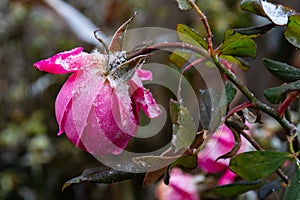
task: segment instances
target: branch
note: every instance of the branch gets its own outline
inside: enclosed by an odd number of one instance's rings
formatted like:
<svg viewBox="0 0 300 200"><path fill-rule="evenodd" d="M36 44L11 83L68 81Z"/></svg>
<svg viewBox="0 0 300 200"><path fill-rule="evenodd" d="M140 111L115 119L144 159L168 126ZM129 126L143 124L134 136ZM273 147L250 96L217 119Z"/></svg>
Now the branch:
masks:
<svg viewBox="0 0 300 200"><path fill-rule="evenodd" d="M188 0L189 2L195 10L199 16L205 28L207 33L207 37L206 37L208 45L208 54L211 55L213 54L214 50L213 51L212 35L211 29L207 20L207 17L205 15L198 7L194 2L193 0Z"/></svg>
<svg viewBox="0 0 300 200"><path fill-rule="evenodd" d="M223 74L225 74L230 81L247 97L249 101L255 103L255 107L264 112L279 122L282 127L287 131L287 136L292 136L296 134L296 127L291 123L284 117L281 117L278 112L271 107L263 103L255 97L253 93L242 83L238 80L235 74L230 70L221 62L220 63L218 56L213 54L212 58L216 65Z"/></svg>

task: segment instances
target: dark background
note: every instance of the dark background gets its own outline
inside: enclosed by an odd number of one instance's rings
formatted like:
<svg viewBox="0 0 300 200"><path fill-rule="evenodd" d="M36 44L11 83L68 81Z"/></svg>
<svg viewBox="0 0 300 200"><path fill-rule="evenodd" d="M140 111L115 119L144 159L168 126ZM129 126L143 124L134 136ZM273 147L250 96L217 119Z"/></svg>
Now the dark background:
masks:
<svg viewBox="0 0 300 200"><path fill-rule="evenodd" d="M83 46L88 53L95 47L85 36L79 37L79 32L71 28L71 21L60 15L57 7L50 7L48 2L60 2L60 0L0 0L0 7L0 154L0 199L19 199L30 200L41 199L45 200L56 199L103 199L107 197L111 199L153 199L155 194L155 186L145 189L141 188L141 179L109 185L85 184L71 186L61 193L61 188L64 182L73 177L78 175L86 168L99 165L98 161L87 153L75 148L64 136L57 137L56 133L58 129L54 114L54 104L56 95L68 75L50 75L39 71L32 67L33 63L62 51L68 50L77 46ZM64 1L77 9L109 37L124 21L131 17L134 11L138 11L138 15L130 27L137 27L154 26L175 29L177 23L185 23L203 34L205 33L195 12L189 11L184 12L178 9L175 0L166 0L69 0ZM268 71L267 73L261 61L262 56L286 62L300 67L299 56L294 48L286 42L282 35L284 29L279 27L257 40L258 46L258 57L254 60L248 60L254 65L247 72L240 74L242 78L256 95L263 99L262 89L280 84ZM215 45L221 44L224 31L229 28L237 28L263 24L262 18L255 17L244 12L239 9L239 0L199 0L199 6L206 13L214 34L214 41ZM281 1L284 3L297 4L296 1ZM81 16L71 15L74 21ZM86 24L79 24L83 29Z"/></svg>

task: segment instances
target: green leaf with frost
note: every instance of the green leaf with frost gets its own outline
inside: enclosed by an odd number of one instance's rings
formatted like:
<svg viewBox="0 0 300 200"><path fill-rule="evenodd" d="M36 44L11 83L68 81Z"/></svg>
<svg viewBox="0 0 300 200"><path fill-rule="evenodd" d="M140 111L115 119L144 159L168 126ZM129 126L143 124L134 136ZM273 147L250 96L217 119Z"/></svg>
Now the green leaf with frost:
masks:
<svg viewBox="0 0 300 200"><path fill-rule="evenodd" d="M189 60L192 54L189 52L181 50L174 50L170 56L169 55L169 60L179 68L179 69L183 67Z"/></svg>
<svg viewBox="0 0 300 200"><path fill-rule="evenodd" d="M291 82L296 81L300 79L300 69L297 68L293 66L289 65L285 63L280 62L265 58L264 60L263 58L263 63L270 72L279 79L286 82Z"/></svg>
<svg viewBox="0 0 300 200"><path fill-rule="evenodd" d="M175 149L175 153L181 150L184 150L188 148L192 143L196 135L197 130L193 121L191 114L183 104L182 102L180 103L173 101L170 102L171 111L176 111L176 106L177 108L177 114L171 113L171 116L177 116L176 121L173 125L173 130L172 143ZM174 117L172 117L173 119L174 121Z"/></svg>
<svg viewBox="0 0 300 200"><path fill-rule="evenodd" d="M63 185L62 190L63 190L72 184L76 184L86 182L102 183L107 184L118 182L138 177L139 176L144 174L142 173L135 173L128 172L121 170L117 170L104 165L103 166L92 168L87 169L83 171L83 172L80 176L73 178L69 180ZM143 172L147 171L147 169L145 166L137 165L133 166L133 163L128 163L125 165L132 165L128 167L135 167L133 168L137 170L139 169Z"/></svg>
<svg viewBox="0 0 300 200"><path fill-rule="evenodd" d="M208 44L207 43L195 30L188 26L184 24L178 24L176 29L178 36L179 39L183 42L196 46L207 49L208 48Z"/></svg>
<svg viewBox="0 0 300 200"><path fill-rule="evenodd" d="M287 28L284 34L286 39L293 45L298 48L300 48L300 16L298 15L292 15L294 16L290 16L289 19L287 26Z"/></svg>
<svg viewBox="0 0 300 200"><path fill-rule="evenodd" d="M192 9L192 5L190 4L189 0L176 0L178 4L179 9L183 10L187 10ZM196 3L196 0L191 0L195 3Z"/></svg>

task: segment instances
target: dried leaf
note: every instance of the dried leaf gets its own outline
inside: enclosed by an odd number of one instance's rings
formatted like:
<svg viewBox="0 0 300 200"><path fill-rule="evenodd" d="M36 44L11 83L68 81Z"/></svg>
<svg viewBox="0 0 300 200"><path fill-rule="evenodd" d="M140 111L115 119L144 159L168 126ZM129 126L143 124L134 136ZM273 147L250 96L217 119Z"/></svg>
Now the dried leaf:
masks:
<svg viewBox="0 0 300 200"><path fill-rule="evenodd" d="M128 26L132 21L137 14L138 13L134 13L134 15L123 24L119 27L119 28L114 34L110 43L109 47L109 51L113 52L117 52L122 50L123 41L125 34L126 30Z"/></svg>

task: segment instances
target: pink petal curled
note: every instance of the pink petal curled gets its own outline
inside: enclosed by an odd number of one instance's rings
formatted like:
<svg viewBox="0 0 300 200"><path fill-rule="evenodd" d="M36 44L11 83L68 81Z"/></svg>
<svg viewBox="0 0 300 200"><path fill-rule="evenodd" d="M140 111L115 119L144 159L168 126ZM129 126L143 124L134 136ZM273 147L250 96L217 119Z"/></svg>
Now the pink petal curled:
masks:
<svg viewBox="0 0 300 200"><path fill-rule="evenodd" d="M74 72L83 67L86 65L86 61L91 54L84 53L82 47L78 47L68 51L62 52L55 55L47 59L45 59L35 63L34 66L35 67L41 71L44 71L55 74L63 74L71 72Z"/></svg>
<svg viewBox="0 0 300 200"><path fill-rule="evenodd" d="M234 145L234 137L230 129L226 125L222 125L214 134L210 139L203 150L198 153L198 165L204 172L209 173L216 173L225 172L219 180L218 185L220 185L232 183L237 175L229 170L229 159L223 159L215 160L219 157L231 151ZM251 145L242 137L242 143L240 148L238 152L239 153L249 150ZM249 123L245 125L250 126Z"/></svg>
<svg viewBox="0 0 300 200"><path fill-rule="evenodd" d="M132 99L135 107L135 112L139 112L140 108L142 108L147 116L150 118L154 118L159 116L160 114L161 116L161 111L154 98L153 97L151 92L147 89L143 87L141 80L139 76L141 73L146 76L144 76L144 80L148 80L148 78L152 78L152 74L150 71L146 70L139 70L137 74L131 79L133 80L128 81L129 88L131 96Z"/></svg>
<svg viewBox="0 0 300 200"><path fill-rule="evenodd" d="M138 69L136 72L138 76L142 81L147 80L152 80L152 72L148 70Z"/></svg>
<svg viewBox="0 0 300 200"><path fill-rule="evenodd" d="M138 102L140 103L141 107L144 111L147 116L151 118L153 118L157 117L161 115L161 111L159 107L156 102L151 93L148 89L144 89L143 87L143 96L139 96L143 98L142 101L139 102L139 100L142 98L137 98L139 99Z"/></svg>
<svg viewBox="0 0 300 200"><path fill-rule="evenodd" d="M210 139L203 150L199 152L198 157L198 163L200 168L207 173L217 173L221 172L227 168L229 164L229 159L221 159L217 161L216 160L218 157L223 155L230 151L234 145L234 139L233 135L229 129L224 125L218 129Z"/></svg>

